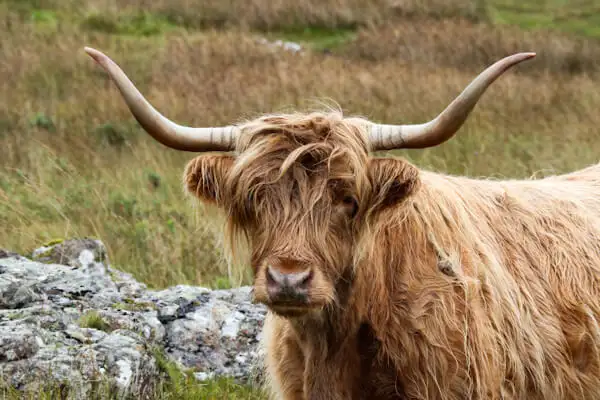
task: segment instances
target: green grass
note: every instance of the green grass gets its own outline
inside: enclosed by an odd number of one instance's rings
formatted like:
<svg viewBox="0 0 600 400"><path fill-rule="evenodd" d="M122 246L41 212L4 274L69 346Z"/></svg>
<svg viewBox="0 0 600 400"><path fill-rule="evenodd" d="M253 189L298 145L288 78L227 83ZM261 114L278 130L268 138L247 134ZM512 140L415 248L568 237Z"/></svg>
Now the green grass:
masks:
<svg viewBox="0 0 600 400"><path fill-rule="evenodd" d="M554 30L586 36L600 38L600 3L594 0L584 0L572 1L556 0L534 1L495 0L490 2L489 10L494 23L515 25L525 29L537 29Z"/></svg>
<svg viewBox="0 0 600 400"><path fill-rule="evenodd" d="M92 14L85 17L81 24L84 29L112 34L139 36L148 36L162 34L177 28L177 26L169 21L166 17L146 12L141 12L133 14L106 15L104 14Z"/></svg>
<svg viewBox="0 0 600 400"><path fill-rule="evenodd" d="M110 325L106 322L98 312L94 310L87 312L81 316L78 322L79 326L83 328L90 328L106 332L109 332L111 329Z"/></svg>
<svg viewBox="0 0 600 400"><path fill-rule="evenodd" d="M372 93L345 92L341 85L351 88L357 78L377 69L397 70L397 66L377 61L370 66L359 60L349 69L318 58L304 64L305 70L319 65L323 78L294 68L291 60L272 59L287 71L272 70L261 77L257 59L267 56L257 45L248 51L235 43L239 27L214 23L215 33L204 25L178 23L172 14L174 3L159 1L142 11L136 3L124 1L123 11L116 13L105 0L1 0L2 33L10 47L4 47L7 70L3 72L7 101L0 105L0 139L6 150L0 178L0 222L12 228L1 235L4 245L25 253L53 237L95 236L108 243L110 257L114 264L155 288L180 283L200 284L221 288L236 284L227 277L219 243L212 237L211 216L201 209L198 215L182 192L181 173L189 157L156 145L133 120L100 70L80 51L84 44L96 45L117 59L143 92L153 99L168 99L158 107L173 118L188 122L227 123L240 117L291 105L298 106L306 99L319 95L339 100L349 113L370 111L374 120L423 119L435 113L466 79L435 93L443 98L424 105L395 93L397 105L378 88L364 87ZM569 115L585 117L596 97L566 75L562 81L579 107L573 111L551 100L539 100L535 117L522 119L524 125L507 128L491 125L509 113L527 113L507 102L489 121L476 111L460 138L439 149L402 153L425 167L457 173L523 176L550 165L555 149L563 151L561 142L545 139L551 120L564 121ZM333 0L316 14L311 2L299 3L295 17L288 20L292 9L252 0L251 8L221 7L221 3L206 3L206 15L220 15L231 24L236 15L252 31L276 38L296 41L318 51L352 45L368 20L353 0ZM565 7L566 2L548 1L540 3L497 0L483 2L496 13L495 21L533 28L545 26L562 31L569 24L593 24L597 15L593 2L581 2L581 8ZM508 160L500 171L492 171L482 156L481 136L496 134L498 128L507 140L498 159ZM202 91L203 81L213 85L214 94L226 99L219 104L187 92L191 84ZM434 13L437 18L453 18L454 13L407 3L420 19ZM592 148L588 157L563 156L562 170L573 167L580 161L594 159ZM168 73L178 93L186 92L185 99L164 92ZM232 96L244 81L251 83L252 95ZM223 65L238 75L239 81L228 87ZM403 27L411 27L411 18L396 20L390 11L389 20ZM187 56L191 58L169 66L167 59ZM411 98L428 97L430 92L415 90ZM267 83L274 73L285 82ZM215 40L220 43L209 49L204 43ZM539 19L540 23L522 23L518 20ZM523 105L530 108L537 100L533 98ZM396 78L380 88L393 87ZM403 86L394 92L414 90ZM374 38L385 45L386 37ZM416 35L413 46L421 48ZM15 22L25 22L15 31ZM380 10L378 19L387 15ZM256 78L268 78L264 84ZM9 49L20 48L22 54Z"/></svg>
<svg viewBox="0 0 600 400"><path fill-rule="evenodd" d="M193 400L207 399L222 400L228 399L237 400L253 400L266 399L265 395L261 390L249 386L241 385L228 378L218 378L200 382L193 376L193 372L188 370L183 370L173 362L168 360L164 354L160 351L155 351L155 356L157 360L159 368L167 377L159 386L157 399L164 399Z"/></svg>

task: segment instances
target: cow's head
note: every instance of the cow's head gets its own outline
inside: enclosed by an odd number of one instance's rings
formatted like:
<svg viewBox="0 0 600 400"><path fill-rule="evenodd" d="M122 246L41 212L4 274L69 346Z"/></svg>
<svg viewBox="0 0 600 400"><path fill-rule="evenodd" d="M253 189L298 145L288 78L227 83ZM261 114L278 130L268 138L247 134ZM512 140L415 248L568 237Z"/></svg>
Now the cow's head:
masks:
<svg viewBox="0 0 600 400"><path fill-rule="evenodd" d="M535 53L520 53L502 59L484 71L435 119L420 125L381 125L358 118L343 118L338 112L265 116L236 126L205 128L191 128L178 125L164 117L149 104L115 63L97 50L86 48L87 53L103 66L116 84L134 116L147 132L166 146L185 151L214 152L200 155L188 163L184 175L186 189L203 201L215 204L226 212L230 232L243 234L249 240L255 299L268 305L274 312L286 316L296 316L338 301L340 292L352 279L355 244L369 218L386 208L403 202L419 188L419 174L415 167L400 159L379 159L368 156L371 151L435 146L451 138L461 126L487 87L508 68L531 57Z"/></svg>

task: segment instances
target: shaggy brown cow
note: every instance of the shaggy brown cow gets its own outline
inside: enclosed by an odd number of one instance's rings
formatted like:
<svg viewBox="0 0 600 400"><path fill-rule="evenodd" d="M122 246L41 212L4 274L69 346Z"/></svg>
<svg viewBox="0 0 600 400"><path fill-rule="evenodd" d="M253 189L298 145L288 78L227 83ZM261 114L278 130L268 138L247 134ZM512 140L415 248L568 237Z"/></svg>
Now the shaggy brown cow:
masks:
<svg viewBox="0 0 600 400"><path fill-rule="evenodd" d="M222 128L189 128L174 124L151 107L115 63L100 52L87 48L86 52L108 71L136 118L148 133L167 146L185 151L236 151L232 154L207 154L196 157L185 167L185 184L190 193L226 211L231 246L242 238L249 244L255 298L270 309L265 326L266 365L271 393L280 399L596 399L600 398L600 184L600 165L569 174L537 180L478 180L423 171L403 159L370 157L370 151L397 148L424 148L445 142L459 129L487 87L507 68L533 56L530 52L509 56L486 69L435 119L426 124L411 126L378 125L360 118L343 118L339 112L265 116L239 125Z"/></svg>

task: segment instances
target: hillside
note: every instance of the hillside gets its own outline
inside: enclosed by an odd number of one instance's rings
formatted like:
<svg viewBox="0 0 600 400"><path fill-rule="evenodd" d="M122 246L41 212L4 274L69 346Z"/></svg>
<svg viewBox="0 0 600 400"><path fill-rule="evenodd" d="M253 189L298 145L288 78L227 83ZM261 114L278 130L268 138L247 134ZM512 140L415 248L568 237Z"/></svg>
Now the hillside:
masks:
<svg viewBox="0 0 600 400"><path fill-rule="evenodd" d="M183 193L181 175L190 154L181 154L160 145L143 133L106 77L81 49L86 45L97 47L115 59L159 110L180 123L202 125L226 124L271 111L314 108L322 100L338 104L348 114L360 114L381 122L420 122L436 114L483 68L509 53L535 50L539 56L506 74L487 92L458 137L436 149L397 152L425 168L470 176L515 177L540 176L575 169L597 161L600 95L598 80L600 65L600 41L594 2L580 2L578 7L565 8L561 2L547 0L537 9L526 2L496 1L375 1L341 0L288 2L259 0L243 1L43 0L1 0L0 5L0 82L0 144L3 156L0 160L0 244L24 253L45 242L64 237L96 237L104 241L115 265L156 288L182 283L229 287L226 269L210 230L214 219L203 210L197 210ZM260 38L294 40L303 47L300 53L266 45Z"/></svg>

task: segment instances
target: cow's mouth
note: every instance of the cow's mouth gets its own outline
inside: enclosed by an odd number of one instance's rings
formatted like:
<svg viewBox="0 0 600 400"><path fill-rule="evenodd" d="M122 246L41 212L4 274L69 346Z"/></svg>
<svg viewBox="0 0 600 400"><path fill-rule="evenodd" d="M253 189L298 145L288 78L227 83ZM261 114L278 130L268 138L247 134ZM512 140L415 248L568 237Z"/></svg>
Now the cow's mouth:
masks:
<svg viewBox="0 0 600 400"><path fill-rule="evenodd" d="M312 312L316 311L322 308L321 305L306 303L292 304L294 303L271 303L267 305L270 310L277 315L282 317L289 318L300 317Z"/></svg>

